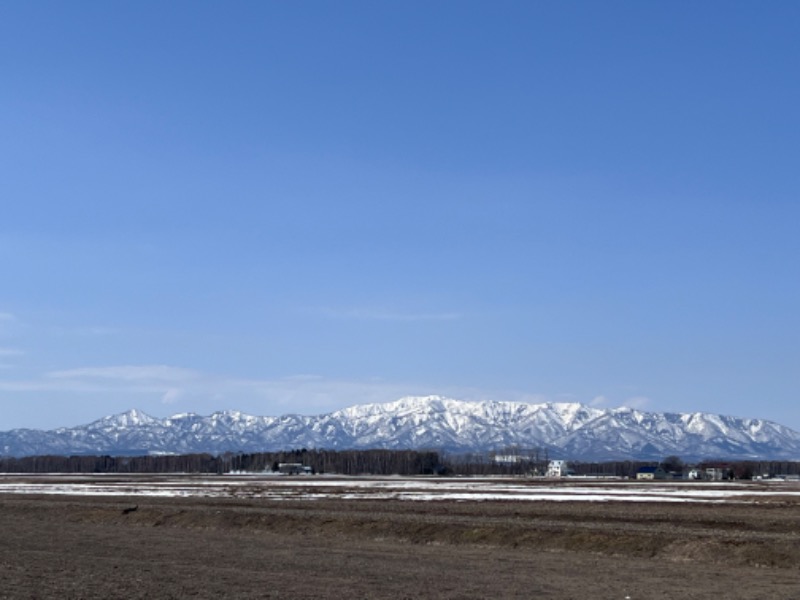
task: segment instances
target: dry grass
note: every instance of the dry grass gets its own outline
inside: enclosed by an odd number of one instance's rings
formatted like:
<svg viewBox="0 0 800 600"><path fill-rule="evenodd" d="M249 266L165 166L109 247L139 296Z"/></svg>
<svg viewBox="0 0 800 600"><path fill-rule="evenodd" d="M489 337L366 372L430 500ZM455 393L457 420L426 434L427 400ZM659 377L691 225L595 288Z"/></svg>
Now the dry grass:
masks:
<svg viewBox="0 0 800 600"><path fill-rule="evenodd" d="M800 598L800 506L791 501L760 504L693 504L554 502L417 502L328 499L318 501L245 499L87 497L0 495L0 598L227 597L258 598L617 598Z"/></svg>

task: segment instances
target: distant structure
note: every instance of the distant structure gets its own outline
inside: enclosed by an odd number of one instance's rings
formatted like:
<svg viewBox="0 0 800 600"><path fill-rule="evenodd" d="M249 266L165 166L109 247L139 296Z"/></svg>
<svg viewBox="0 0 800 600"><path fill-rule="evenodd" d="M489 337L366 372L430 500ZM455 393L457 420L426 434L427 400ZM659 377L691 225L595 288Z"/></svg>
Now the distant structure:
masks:
<svg viewBox="0 0 800 600"><path fill-rule="evenodd" d="M569 469L567 461L563 460L551 460L548 465L546 476L555 478L566 477L575 473Z"/></svg>
<svg viewBox="0 0 800 600"><path fill-rule="evenodd" d="M306 466L301 463L278 463L278 471L282 474L290 475L305 474L311 474L313 469L309 466Z"/></svg>
<svg viewBox="0 0 800 600"><path fill-rule="evenodd" d="M728 479L732 479L732 473L729 465L725 463L719 463L717 464L706 465L704 471L704 479L714 481L719 481Z"/></svg>
<svg viewBox="0 0 800 600"><path fill-rule="evenodd" d="M660 466L644 466L639 468L636 474L636 480L666 480L669 474Z"/></svg>
<svg viewBox="0 0 800 600"><path fill-rule="evenodd" d="M495 454L491 457L494 464L507 465L512 465L529 462L533 462L535 459L529 455L519 454Z"/></svg>

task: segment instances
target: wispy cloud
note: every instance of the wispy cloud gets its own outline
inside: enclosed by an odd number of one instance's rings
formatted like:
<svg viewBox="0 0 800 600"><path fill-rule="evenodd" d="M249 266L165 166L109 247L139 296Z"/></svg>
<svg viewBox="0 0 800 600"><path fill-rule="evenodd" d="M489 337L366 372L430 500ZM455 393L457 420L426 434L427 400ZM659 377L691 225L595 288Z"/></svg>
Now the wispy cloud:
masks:
<svg viewBox="0 0 800 600"><path fill-rule="evenodd" d="M636 396L628 399L624 402L624 405L630 408L639 409L643 409L647 408L652 404L652 400L650 398L643 396Z"/></svg>
<svg viewBox="0 0 800 600"><path fill-rule="evenodd" d="M529 403L575 400L528 393L513 390L433 385L418 382L388 381L378 378L352 379L337 379L309 373L270 378L238 378L169 365L117 365L49 371L38 378L23 380L0 379L0 391L17 392L105 394L126 402L134 398L138 406L151 406L151 410L160 405L180 406L193 411L235 409L256 414L280 414L291 413L314 414L357 404L387 402L409 395L441 395L467 400L502 400ZM652 403L650 397L633 396L621 403L631 408L644 409ZM613 401L604 395L596 395L588 404L599 408L610 407ZM16 354L14 349L0 349L0 356Z"/></svg>
<svg viewBox="0 0 800 600"><path fill-rule="evenodd" d="M540 395L505 389L494 389L428 384L424 382L388 381L380 378L340 379L305 373L271 378L251 378L233 377L168 365L118 365L75 368L48 372L37 378L16 381L0 378L0 391L31 394L49 403L77 395L84 413L94 405L94 411L85 418L120 412L134 406L163 417L164 406L171 406L170 410L195 412L205 414L220 410L238 410L255 415L320 414L359 404L388 402L407 396L439 395L472 401L501 400L528 403L541 403L560 400Z"/></svg>
<svg viewBox="0 0 800 600"><path fill-rule="evenodd" d="M202 378L201 374L190 369L160 365L148 365L140 366L125 365L119 366L81 368L48 372L38 378L22 380L0 380L0 391L19 392L32 392L103 393L164 394L168 390L176 386L193 384Z"/></svg>
<svg viewBox="0 0 800 600"><path fill-rule="evenodd" d="M184 395L184 390L177 388L170 388L162 395L161 402L164 404L174 404L180 400Z"/></svg>
<svg viewBox="0 0 800 600"><path fill-rule="evenodd" d="M18 322L16 316L8 312L4 312L0 311L0 331L5 328L9 326Z"/></svg>
<svg viewBox="0 0 800 600"><path fill-rule="evenodd" d="M332 318L343 319L384 321L402 321L406 322L425 321L451 321L463 318L463 314L456 312L434 312L430 313L412 312L406 312L386 310L362 308L341 309L327 308L317 308L310 311Z"/></svg>
<svg viewBox="0 0 800 600"><path fill-rule="evenodd" d="M611 408L615 406L622 406L635 409L646 409L652 405L652 400L649 398L641 395L628 398L619 404L615 404L610 398L604 395L597 395L589 403L590 406L597 408Z"/></svg>
<svg viewBox="0 0 800 600"><path fill-rule="evenodd" d="M6 348L0 347L0 357L19 356L25 354L23 350L12 348Z"/></svg>
<svg viewBox="0 0 800 600"><path fill-rule="evenodd" d="M115 335L121 333L121 330L117 328L101 326L87 326L85 327L58 327L53 329L53 334L65 336L69 335L90 337L94 337Z"/></svg>
<svg viewBox="0 0 800 600"><path fill-rule="evenodd" d="M201 376L199 372L189 369L164 365L122 365L124 366L92 367L47 372L46 377L52 379L98 379L128 381L168 382L197 380Z"/></svg>
<svg viewBox="0 0 800 600"><path fill-rule="evenodd" d="M38 392L53 393L74 392L81 393L104 392L114 391L115 390L107 385L101 385L91 382L78 380L68 381L49 380L45 378L39 378L37 379L26 379L14 380L10 379L0 380L0 391L5 392L30 392L34 393Z"/></svg>
<svg viewBox="0 0 800 600"><path fill-rule="evenodd" d="M299 374L273 378L239 378L166 365L119 365L115 366L86 367L48 372L37 378L22 380L0 379L0 391L37 394L55 400L62 394L81 394L84 401L89 402L88 397L109 396L109 410L124 410L132 405L158 412L158 406L173 405L195 412L235 409L260 415L293 413L314 414L335 410L356 404L387 402L408 395L439 394L467 398L478 395L460 390L373 378L347 380L330 378L315 374Z"/></svg>
<svg viewBox="0 0 800 600"><path fill-rule="evenodd" d="M9 370L15 368L14 358L24 355L25 351L17 348L5 347L0 347L0 370Z"/></svg>

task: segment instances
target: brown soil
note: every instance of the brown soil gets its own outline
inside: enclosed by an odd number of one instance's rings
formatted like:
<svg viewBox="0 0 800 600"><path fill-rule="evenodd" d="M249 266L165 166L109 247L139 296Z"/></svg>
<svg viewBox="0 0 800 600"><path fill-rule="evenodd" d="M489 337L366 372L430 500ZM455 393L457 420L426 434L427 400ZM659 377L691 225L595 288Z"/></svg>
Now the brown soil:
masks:
<svg viewBox="0 0 800 600"><path fill-rule="evenodd" d="M800 598L800 506L793 502L693 504L554 502L418 502L329 499L311 501L291 500L0 495L0 598L285 598L289 599L534 598L553 599Z"/></svg>

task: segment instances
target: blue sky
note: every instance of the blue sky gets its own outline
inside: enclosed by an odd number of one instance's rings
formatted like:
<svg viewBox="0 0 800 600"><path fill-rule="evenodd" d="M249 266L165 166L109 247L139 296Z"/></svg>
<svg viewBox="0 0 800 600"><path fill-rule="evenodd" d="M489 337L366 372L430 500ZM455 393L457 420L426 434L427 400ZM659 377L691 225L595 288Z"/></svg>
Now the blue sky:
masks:
<svg viewBox="0 0 800 600"><path fill-rule="evenodd" d="M629 405L657 411L701 411L767 418L800 430L800 220L798 152L800 91L800 6L793 3L489 2L232 2L37 2L0 5L0 198L0 428L71 426L134 407L154 415L236 409L255 414L314 413L414 394L441 394L466 399L574 401L606 407Z"/></svg>

